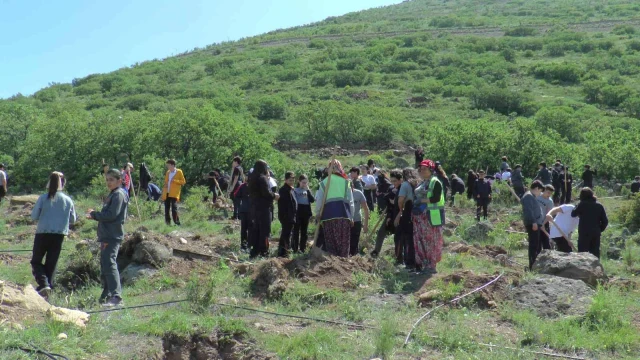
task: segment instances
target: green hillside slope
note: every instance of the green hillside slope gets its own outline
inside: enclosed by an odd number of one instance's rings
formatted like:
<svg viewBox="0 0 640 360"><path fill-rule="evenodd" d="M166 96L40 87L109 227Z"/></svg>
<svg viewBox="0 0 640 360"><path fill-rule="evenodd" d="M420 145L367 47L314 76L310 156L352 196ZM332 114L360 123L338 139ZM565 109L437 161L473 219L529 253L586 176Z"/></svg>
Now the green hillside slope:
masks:
<svg viewBox="0 0 640 360"><path fill-rule="evenodd" d="M143 62L106 74L93 74L66 84L54 84L28 97L18 95L0 102L0 161L10 164L12 180L24 186L38 186L52 167L74 175L72 181L84 185L100 169L99 162L146 161L159 167L163 158L174 156L193 179L210 167L226 165L233 154L241 153L250 161L263 156L280 170L292 165L280 150L335 145L354 148L381 149L404 145L424 144L429 157L440 159L456 170L493 164L498 155L506 154L531 174L538 161L560 157L575 168L589 162L607 177L628 178L639 172L640 108L640 3L618 0L603 2L584 0L562 1L450 1L418 0L328 19L318 23L200 49L166 59Z"/></svg>

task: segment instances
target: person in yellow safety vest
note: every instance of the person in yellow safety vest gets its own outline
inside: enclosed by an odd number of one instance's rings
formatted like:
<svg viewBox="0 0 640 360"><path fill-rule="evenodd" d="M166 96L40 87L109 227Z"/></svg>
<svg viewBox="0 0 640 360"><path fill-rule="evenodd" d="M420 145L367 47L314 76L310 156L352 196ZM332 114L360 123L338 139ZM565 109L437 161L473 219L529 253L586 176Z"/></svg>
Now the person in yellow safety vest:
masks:
<svg viewBox="0 0 640 360"><path fill-rule="evenodd" d="M329 176L320 183L320 187L316 195L316 216L319 220L321 224L324 236L324 245L326 251L337 256L348 257L350 248L350 234L353 224L354 202L350 182L342 167L341 163L337 160L332 160L328 168L333 170L330 176L331 181L329 185Z"/></svg>
<svg viewBox="0 0 640 360"><path fill-rule="evenodd" d="M442 254L443 242L442 227L445 222L445 212L444 214L445 200L442 182L436 177L436 164L431 160L424 160L419 165L418 171L423 181L415 190L415 196L414 207L412 211L413 233L413 238L415 253L416 270L419 272L430 272L435 273L437 263L441 260Z"/></svg>

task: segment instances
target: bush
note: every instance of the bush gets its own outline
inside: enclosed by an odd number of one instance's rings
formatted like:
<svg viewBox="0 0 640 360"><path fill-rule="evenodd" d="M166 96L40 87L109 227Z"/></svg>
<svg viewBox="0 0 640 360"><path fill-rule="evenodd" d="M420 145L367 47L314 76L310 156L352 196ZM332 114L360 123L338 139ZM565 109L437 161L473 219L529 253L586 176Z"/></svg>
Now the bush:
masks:
<svg viewBox="0 0 640 360"><path fill-rule="evenodd" d="M519 115L527 114L531 109L528 103L529 99L522 93L513 89L504 89L492 86L485 86L475 90L471 95L472 106L474 109L487 110L493 110L504 115L509 115L516 112Z"/></svg>
<svg viewBox="0 0 640 360"><path fill-rule="evenodd" d="M629 115L634 117L640 119L640 99L636 96L629 98L622 103L622 107Z"/></svg>
<svg viewBox="0 0 640 360"><path fill-rule="evenodd" d="M636 33L636 29L633 26L629 25L617 25L612 29L612 33L618 35L632 35Z"/></svg>
<svg viewBox="0 0 640 360"><path fill-rule="evenodd" d="M154 99L153 95L145 94L136 94L138 95L133 95L126 98L117 105L117 108L124 109L128 109L132 111L140 111L146 109L147 105Z"/></svg>
<svg viewBox="0 0 640 360"><path fill-rule="evenodd" d="M336 64L336 68L339 70L354 70L360 65L364 62L361 58L347 58L349 59L345 59L339 60Z"/></svg>
<svg viewBox="0 0 640 360"><path fill-rule="evenodd" d="M559 43L551 43L547 45L546 44L545 49L546 51L549 56L557 57L561 57L565 55L565 47L563 44Z"/></svg>
<svg viewBox="0 0 640 360"><path fill-rule="evenodd" d="M624 86L616 86L608 85L603 88L601 92L602 96L601 103L608 106L613 107L617 107L628 99L632 94L633 90L628 87Z"/></svg>
<svg viewBox="0 0 640 360"><path fill-rule="evenodd" d="M442 17L434 18L429 22L429 26L439 28L449 28L456 27L460 26L460 22L456 17L452 17L448 16L450 17Z"/></svg>
<svg viewBox="0 0 640 360"><path fill-rule="evenodd" d="M282 120L286 118L287 112L287 105L285 101L281 98L276 96L266 96L268 97L263 97L258 100L258 109L257 118L261 120L273 119L277 119Z"/></svg>
<svg viewBox="0 0 640 360"><path fill-rule="evenodd" d="M535 28L528 27L522 26L520 26L515 28L506 30L505 32L505 36L518 37L534 36L537 32Z"/></svg>
<svg viewBox="0 0 640 360"><path fill-rule="evenodd" d="M336 87L341 88L348 86L360 86L364 84L368 74L364 71L338 71L333 74L333 82Z"/></svg>
<svg viewBox="0 0 640 360"><path fill-rule="evenodd" d="M624 203L615 214L619 222L633 233L639 232L640 228L640 195L633 195L631 201Z"/></svg>
<svg viewBox="0 0 640 360"><path fill-rule="evenodd" d="M549 82L556 81L573 84L579 83L581 77L584 73L583 69L574 64L564 63L566 64L544 64L535 66L532 70L533 74L538 78L542 78Z"/></svg>
<svg viewBox="0 0 640 360"><path fill-rule="evenodd" d="M640 41L636 40L633 40L627 44L627 48L629 52L630 51L636 52L640 51Z"/></svg>

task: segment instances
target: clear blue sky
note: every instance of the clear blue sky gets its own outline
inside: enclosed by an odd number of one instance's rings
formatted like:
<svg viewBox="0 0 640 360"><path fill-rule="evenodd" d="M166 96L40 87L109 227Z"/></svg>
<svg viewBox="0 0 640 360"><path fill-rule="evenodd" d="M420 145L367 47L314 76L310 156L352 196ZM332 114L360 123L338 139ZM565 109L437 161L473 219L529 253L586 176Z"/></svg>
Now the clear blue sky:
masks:
<svg viewBox="0 0 640 360"><path fill-rule="evenodd" d="M0 0L0 99L19 93L29 95L53 82L63 83L94 73L104 73L147 60L162 58L214 43L255 35L277 29L306 24L354 11L402 2L399 0L192 0L171 1L163 0L120 0L104 1L70 0Z"/></svg>

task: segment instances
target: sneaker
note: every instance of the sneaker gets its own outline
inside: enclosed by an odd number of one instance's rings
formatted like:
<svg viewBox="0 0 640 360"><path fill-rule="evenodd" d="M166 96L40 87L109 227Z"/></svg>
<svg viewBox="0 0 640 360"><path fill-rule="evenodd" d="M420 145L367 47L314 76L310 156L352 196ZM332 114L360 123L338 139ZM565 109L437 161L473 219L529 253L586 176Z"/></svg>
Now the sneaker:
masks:
<svg viewBox="0 0 640 360"><path fill-rule="evenodd" d="M102 305L104 307L116 307L123 306L124 304L122 298L116 296L112 296L107 302Z"/></svg>
<svg viewBox="0 0 640 360"><path fill-rule="evenodd" d="M40 296L46 299L50 294L52 289L48 286L44 286L38 290L37 291Z"/></svg>

